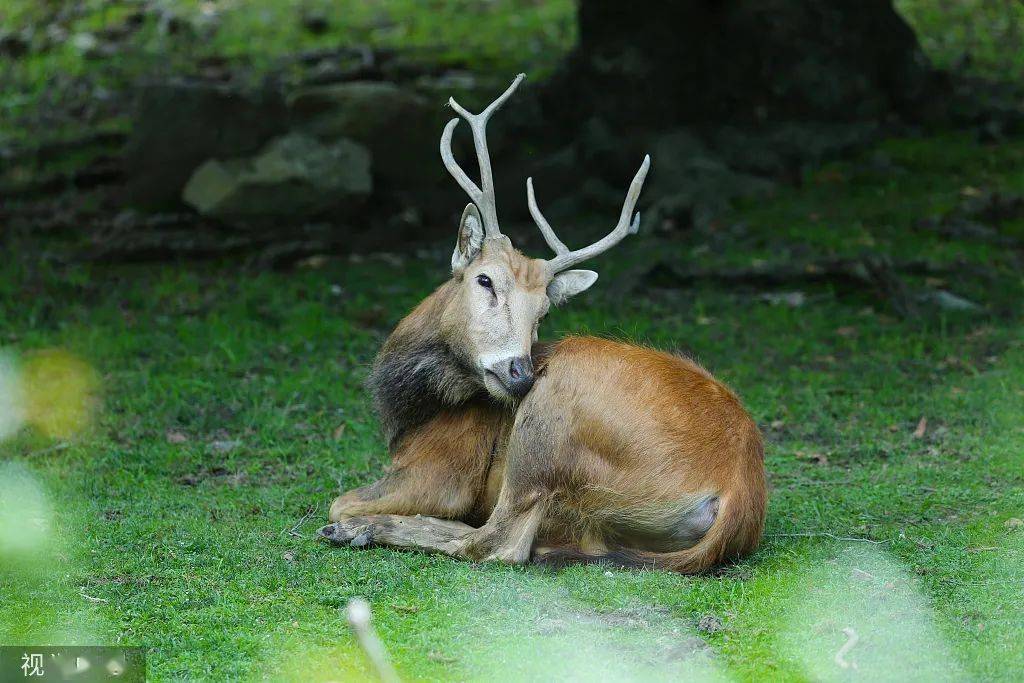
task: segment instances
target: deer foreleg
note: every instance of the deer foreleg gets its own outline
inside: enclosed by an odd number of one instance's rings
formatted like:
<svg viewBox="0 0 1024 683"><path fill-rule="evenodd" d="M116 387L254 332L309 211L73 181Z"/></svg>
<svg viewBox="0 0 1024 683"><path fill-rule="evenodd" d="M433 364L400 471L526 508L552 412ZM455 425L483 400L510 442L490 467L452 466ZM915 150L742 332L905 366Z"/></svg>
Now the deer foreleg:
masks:
<svg viewBox="0 0 1024 683"><path fill-rule="evenodd" d="M348 491L334 500L329 511L329 521L336 522L346 517L372 515L428 515L446 518L461 518L469 512L478 495L479 483L477 478L467 476L462 472L445 467L443 463L419 462L415 466L398 468L373 484Z"/></svg>
<svg viewBox="0 0 1024 683"><path fill-rule="evenodd" d="M334 544L355 547L365 547L373 545L381 545L427 552L441 553L457 557L466 557L463 551L466 537L476 530L466 524L419 515L411 516L381 514L347 517L326 526L320 530L320 535Z"/></svg>
<svg viewBox="0 0 1024 683"><path fill-rule="evenodd" d="M469 559L480 561L495 561L521 565L529 560L537 531L547 512L551 496L546 492L538 492L522 495L512 495L504 487L493 512L484 526L467 536L462 554Z"/></svg>
<svg viewBox="0 0 1024 683"><path fill-rule="evenodd" d="M453 557L475 561L497 561L521 565L529 560L536 532L546 512L548 497L540 493L516 500L503 495L487 523L478 530L463 523L419 515L413 516L382 514L344 517L320 529L320 535L334 544L361 548L375 545L446 554Z"/></svg>

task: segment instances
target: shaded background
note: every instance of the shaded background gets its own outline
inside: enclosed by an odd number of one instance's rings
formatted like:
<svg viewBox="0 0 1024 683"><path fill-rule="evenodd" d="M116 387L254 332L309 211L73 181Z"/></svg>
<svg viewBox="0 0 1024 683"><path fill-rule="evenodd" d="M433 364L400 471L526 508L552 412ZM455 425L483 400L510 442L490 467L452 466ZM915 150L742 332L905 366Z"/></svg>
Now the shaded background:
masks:
<svg viewBox="0 0 1024 683"><path fill-rule="evenodd" d="M0 193L6 232L71 239L76 258L120 261L243 254L269 266L286 266L309 255L412 247L450 234L462 198L438 161L436 148L449 94L473 108L488 102L519 71L529 72L527 84L492 126L492 148L505 220L525 219L523 177L533 175L554 220L577 223L584 217L614 215L624 183L645 151L656 163L642 202L649 230L675 236L708 226L733 198L763 196L779 184L799 184L806 169L884 137L959 126L994 142L1022 127L1016 89L1022 65L1021 4L1007 1L822 3L811 0L775 0L759 3L703 0L635 6L601 0L537 2L60 2L14 2L3 9L0 54L4 91L0 99ZM467 161L467 139L458 138Z"/></svg>

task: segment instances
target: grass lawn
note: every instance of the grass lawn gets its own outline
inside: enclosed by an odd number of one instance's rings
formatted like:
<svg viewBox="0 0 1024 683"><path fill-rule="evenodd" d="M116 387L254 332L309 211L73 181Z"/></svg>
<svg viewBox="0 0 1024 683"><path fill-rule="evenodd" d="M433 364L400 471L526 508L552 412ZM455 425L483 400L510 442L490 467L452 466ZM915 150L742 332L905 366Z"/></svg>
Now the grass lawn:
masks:
<svg viewBox="0 0 1024 683"><path fill-rule="evenodd" d="M369 668L347 631L342 607L355 595L370 599L379 631L403 677L411 679L675 679L686 675L728 679L1016 679L1024 668L1024 530L1012 520L1024 517L1024 348L1019 303L1024 283L1013 251L911 229L919 218L948 209L975 186L1024 192L1024 141L985 147L953 134L942 138L889 141L855 159L809 173L802 188L781 188L772 198L737 208L718 231L688 234L675 243L635 237L595 264L603 276L594 289L549 317L541 337L585 331L690 351L739 392L765 431L772 490L765 543L755 556L712 577L580 567L561 572L472 564L399 551L335 549L313 539L334 494L376 478L388 460L362 383L375 350L394 323L444 277L449 245L421 255L334 259L289 273L260 272L236 262L103 266L63 260L68 245L7 239L0 276L0 395L9 414L13 367L34 381L27 393L66 409L54 418L30 407L28 426L0 444L0 643L116 643L145 645L152 679L362 680ZM794 257L841 257L867 248L894 256L977 264L984 270L941 285L988 306L980 315L934 313L900 320L869 294L808 286L803 306L770 305L754 291L718 288L654 289L630 273L653 257L722 268ZM92 418L78 411L83 393L94 395ZM1024 237L1024 220L1002 229Z"/></svg>

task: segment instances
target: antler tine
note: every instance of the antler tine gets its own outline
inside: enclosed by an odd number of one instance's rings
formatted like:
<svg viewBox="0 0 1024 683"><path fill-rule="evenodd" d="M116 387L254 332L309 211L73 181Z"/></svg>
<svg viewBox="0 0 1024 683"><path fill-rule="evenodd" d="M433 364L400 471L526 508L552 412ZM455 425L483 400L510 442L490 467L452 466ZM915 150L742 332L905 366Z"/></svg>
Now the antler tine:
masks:
<svg viewBox="0 0 1024 683"><path fill-rule="evenodd" d="M536 202L532 181L532 177L528 177L526 183L528 204L531 215L547 243L557 255L562 255L570 253L568 247L559 239L550 225L542 214Z"/></svg>
<svg viewBox="0 0 1024 683"><path fill-rule="evenodd" d="M528 202L531 214L549 246L556 252L556 257L547 261L553 273L557 273L600 254L614 246L629 234L634 234L638 231L640 217L638 212L633 214L650 166L650 156L646 154L643 162L631 183L624 202L617 225L610 233L600 240L586 247L572 251L557 237L537 206L533 190L532 179L528 179L527 184Z"/></svg>
<svg viewBox="0 0 1024 683"><path fill-rule="evenodd" d="M452 141L453 133L459 122L459 118L453 118L446 125L441 136L440 151L443 162L446 168L475 204L480 205L483 197L483 192L469 177L457 163L452 152Z"/></svg>
<svg viewBox="0 0 1024 683"><path fill-rule="evenodd" d="M451 147L452 136L459 119L452 119L446 126L441 139L441 153L445 166L459 184L467 193L480 210L485 234L489 237L501 236L497 218L493 178L486 138L486 126L490 117L514 92L526 75L520 73L508 88L479 114L473 114L457 103L453 98L449 98L449 104L471 127L480 170L481 186L477 186L458 165L454 158Z"/></svg>

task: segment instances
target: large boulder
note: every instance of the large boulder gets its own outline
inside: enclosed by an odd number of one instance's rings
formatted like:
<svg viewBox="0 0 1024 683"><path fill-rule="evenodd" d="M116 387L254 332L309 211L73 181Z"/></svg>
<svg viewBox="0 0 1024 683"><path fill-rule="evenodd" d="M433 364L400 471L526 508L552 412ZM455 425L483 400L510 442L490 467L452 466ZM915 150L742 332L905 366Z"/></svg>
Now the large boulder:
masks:
<svg viewBox="0 0 1024 683"><path fill-rule="evenodd" d="M653 163L650 181L645 194L653 199L648 214L655 226L670 230L675 228L691 226L704 229L729 206L732 200L743 197L761 197L773 192L774 183L764 178L735 170L709 148L688 129L680 128L665 133L650 142Z"/></svg>
<svg viewBox="0 0 1024 683"><path fill-rule="evenodd" d="M389 189L417 189L433 184L444 177L444 170L438 156L437 145L443 119L440 106L431 106L426 99L408 90L386 82L356 81L306 88L295 93L288 102L294 128L323 140L351 139L367 147L373 155L375 178Z"/></svg>
<svg viewBox="0 0 1024 683"><path fill-rule="evenodd" d="M182 189L198 165L211 158L229 158L252 154L271 138L286 131L288 114L283 95L273 89L249 91L223 85L196 82L176 81L144 86L138 94L134 119L127 150L127 201L137 206L158 209L179 207Z"/></svg>
<svg viewBox="0 0 1024 683"><path fill-rule="evenodd" d="M182 199L202 214L227 221L256 225L284 220L291 224L299 224L332 210L343 212L359 206L372 190L370 153L364 147L353 141L342 139L326 144L303 134L293 133L271 140L255 157L208 160L197 169L184 188Z"/></svg>

